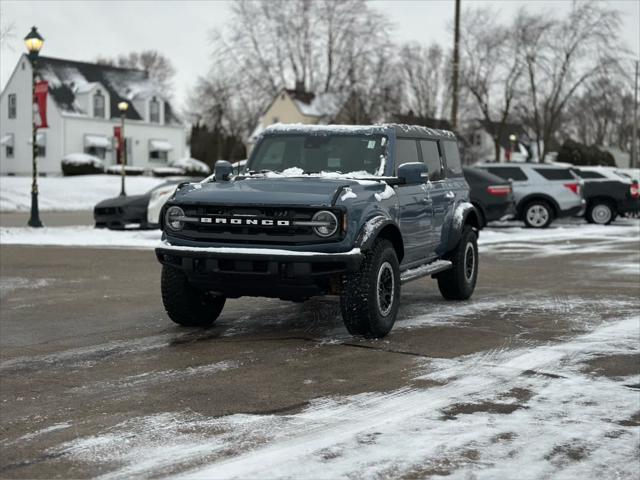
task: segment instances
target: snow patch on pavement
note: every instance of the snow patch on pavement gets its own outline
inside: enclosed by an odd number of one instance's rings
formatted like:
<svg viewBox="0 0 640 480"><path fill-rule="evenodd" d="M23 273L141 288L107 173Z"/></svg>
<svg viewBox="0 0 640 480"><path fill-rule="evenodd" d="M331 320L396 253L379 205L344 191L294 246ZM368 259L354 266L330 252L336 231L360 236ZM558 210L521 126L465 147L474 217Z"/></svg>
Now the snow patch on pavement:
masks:
<svg viewBox="0 0 640 480"><path fill-rule="evenodd" d="M36 289L43 288L51 284L52 279L30 279L19 277L0 277L0 297L4 297L8 294L16 290L27 289Z"/></svg>
<svg viewBox="0 0 640 480"><path fill-rule="evenodd" d="M141 374L128 376L122 378L115 381L98 382L90 384L85 384L80 387L75 387L69 391L74 394L81 393L89 393L104 392L103 394L107 396L117 396L122 395L123 390L129 392L134 389L170 382L181 381L188 377L201 376L205 376L240 367L240 363L235 361L222 361L211 364L197 366L193 366L178 370L174 369L154 372L146 372Z"/></svg>

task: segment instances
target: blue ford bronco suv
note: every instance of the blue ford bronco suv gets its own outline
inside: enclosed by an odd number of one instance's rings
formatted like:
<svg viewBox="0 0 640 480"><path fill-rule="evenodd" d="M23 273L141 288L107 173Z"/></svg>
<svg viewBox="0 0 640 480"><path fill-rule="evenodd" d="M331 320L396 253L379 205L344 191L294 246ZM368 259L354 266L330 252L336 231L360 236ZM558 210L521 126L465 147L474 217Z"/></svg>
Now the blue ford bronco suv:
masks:
<svg viewBox="0 0 640 480"><path fill-rule="evenodd" d="M229 162L217 161L214 175L201 183L182 184L162 209L163 246L155 250L162 267L161 287L164 306L171 320L185 326L210 326L221 313L227 297L264 296L301 302L315 295L339 295L344 323L351 334L382 338L391 330L398 313L401 284L431 274L445 299L464 300L473 294L478 273L478 215L469 201L469 188L463 176L456 138L451 132L415 126L389 124L370 126L318 126L277 124L263 130L243 171L234 176Z"/></svg>

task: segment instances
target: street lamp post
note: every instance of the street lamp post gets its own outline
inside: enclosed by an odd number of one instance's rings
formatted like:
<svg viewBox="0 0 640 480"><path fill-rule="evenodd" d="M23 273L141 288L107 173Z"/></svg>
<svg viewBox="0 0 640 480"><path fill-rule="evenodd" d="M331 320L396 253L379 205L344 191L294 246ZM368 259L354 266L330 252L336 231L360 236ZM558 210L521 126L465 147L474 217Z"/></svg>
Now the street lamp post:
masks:
<svg viewBox="0 0 640 480"><path fill-rule="evenodd" d="M121 101L123 102L118 103L118 109L121 113L121 129L120 133L121 149L121 189L120 196L126 196L125 187L126 168L127 153L125 131L125 118L128 107L128 103L125 101Z"/></svg>
<svg viewBox="0 0 640 480"><path fill-rule="evenodd" d="M43 37L39 34L35 25L24 39L32 65L32 177L31 200L31 211L28 223L29 227L44 227L39 217L38 198L38 189L37 178L38 174L37 161L37 152L38 148L37 141L37 128L35 118L36 113L33 107L33 102L35 102L35 92L37 69L37 63L39 52L43 45L44 41Z"/></svg>

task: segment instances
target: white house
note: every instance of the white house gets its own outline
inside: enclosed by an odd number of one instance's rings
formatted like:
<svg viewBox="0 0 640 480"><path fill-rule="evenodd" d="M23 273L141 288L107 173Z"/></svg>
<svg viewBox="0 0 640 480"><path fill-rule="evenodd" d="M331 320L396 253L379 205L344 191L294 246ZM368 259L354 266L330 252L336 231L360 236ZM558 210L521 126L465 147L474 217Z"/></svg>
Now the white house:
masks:
<svg viewBox="0 0 640 480"><path fill-rule="evenodd" d="M316 94L305 91L304 86L299 82L294 89L283 89L272 101L262 114L255 128L246 143L248 154L262 131L270 125L277 123L288 123L317 124L340 123L340 114L345 104L343 97L335 93L326 93Z"/></svg>
<svg viewBox="0 0 640 480"><path fill-rule="evenodd" d="M473 163L477 161L495 161L495 145L494 138L498 136L498 141L500 146L499 157L499 162L516 161L526 161L533 154L526 148L533 143L525 128L521 124L509 123L505 123L500 130L499 122L489 122L481 120L471 122L462 129L466 132L467 141L466 152L465 154L469 163ZM512 135L517 139L515 143L510 140Z"/></svg>
<svg viewBox="0 0 640 480"><path fill-rule="evenodd" d="M127 149L127 165L152 169L184 157L186 150L186 132L167 99L163 97L145 71L39 56L37 67L37 78L48 81L49 87L47 106L48 128L39 130L37 141L39 148L39 171L48 174L61 174L61 158L71 153L88 153L103 159L106 166L118 163L114 127L120 126L120 113L116 105L123 100L130 104L126 114L125 132ZM19 60L5 88L0 95L0 174L27 174L31 172L32 152L32 109L31 100L32 66L28 57L24 54Z"/></svg>

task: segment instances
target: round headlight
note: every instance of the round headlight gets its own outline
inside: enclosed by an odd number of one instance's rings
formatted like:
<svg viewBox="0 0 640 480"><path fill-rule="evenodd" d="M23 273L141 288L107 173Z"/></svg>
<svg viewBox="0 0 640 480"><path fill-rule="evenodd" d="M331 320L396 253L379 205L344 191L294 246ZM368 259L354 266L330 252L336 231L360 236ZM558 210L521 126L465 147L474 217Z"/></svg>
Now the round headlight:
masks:
<svg viewBox="0 0 640 480"><path fill-rule="evenodd" d="M322 237L329 237L336 233L338 226L338 221L336 216L332 212L328 211L319 211L312 217L312 221L315 222L321 223L324 225L317 225L313 227L314 232L318 235Z"/></svg>
<svg viewBox="0 0 640 480"><path fill-rule="evenodd" d="M170 206L167 210L165 214L165 222L168 227L172 230L177 231L183 229L184 222L180 219L185 216L184 211L180 207L174 206Z"/></svg>

